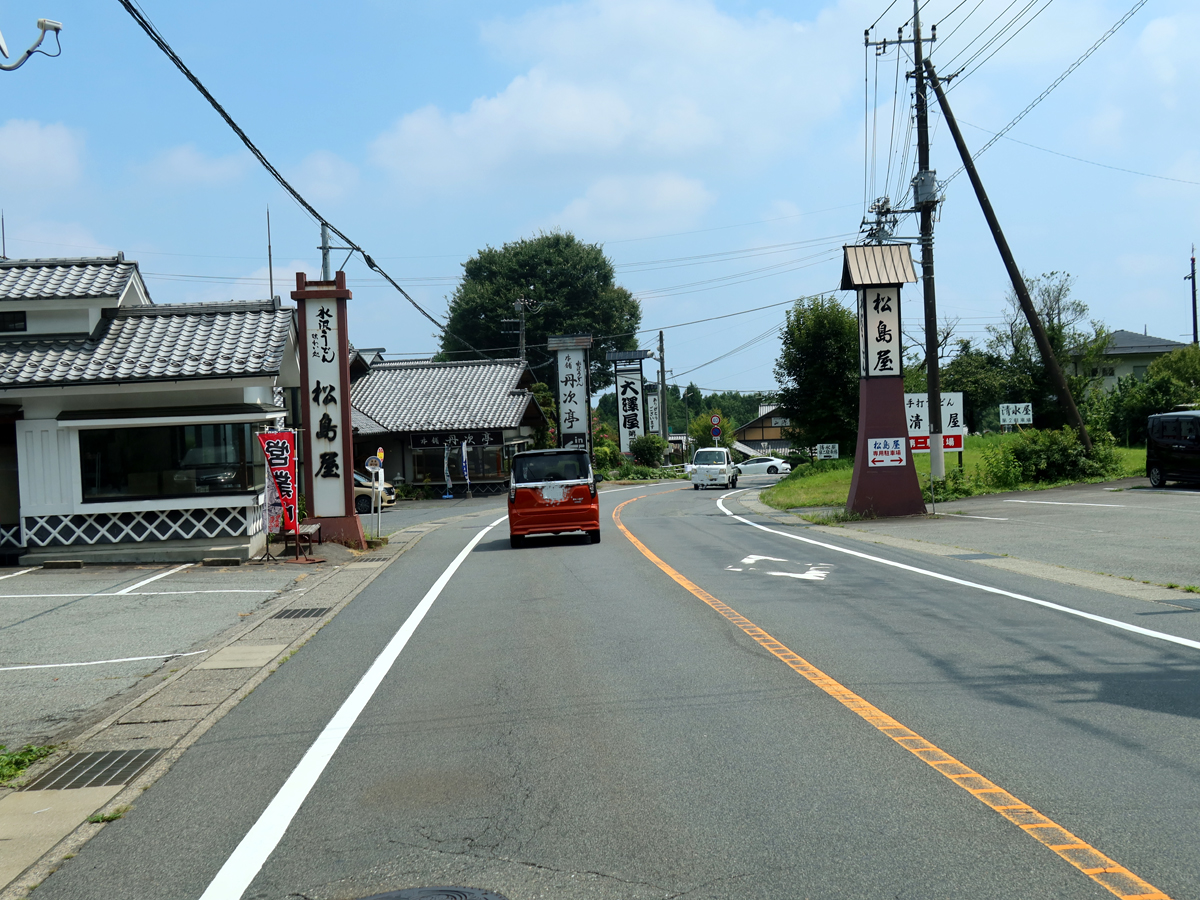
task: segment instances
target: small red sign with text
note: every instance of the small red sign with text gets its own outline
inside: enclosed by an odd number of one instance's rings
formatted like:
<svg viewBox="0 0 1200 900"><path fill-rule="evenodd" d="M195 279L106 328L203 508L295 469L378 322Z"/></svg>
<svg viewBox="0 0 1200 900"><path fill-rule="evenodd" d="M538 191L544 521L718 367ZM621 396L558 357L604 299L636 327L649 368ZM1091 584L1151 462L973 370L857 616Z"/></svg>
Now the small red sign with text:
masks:
<svg viewBox="0 0 1200 900"><path fill-rule="evenodd" d="M257 435L269 470L276 487L282 506L281 531L288 530L298 533L299 528L297 502L298 496L296 454L296 434L293 430L264 432Z"/></svg>

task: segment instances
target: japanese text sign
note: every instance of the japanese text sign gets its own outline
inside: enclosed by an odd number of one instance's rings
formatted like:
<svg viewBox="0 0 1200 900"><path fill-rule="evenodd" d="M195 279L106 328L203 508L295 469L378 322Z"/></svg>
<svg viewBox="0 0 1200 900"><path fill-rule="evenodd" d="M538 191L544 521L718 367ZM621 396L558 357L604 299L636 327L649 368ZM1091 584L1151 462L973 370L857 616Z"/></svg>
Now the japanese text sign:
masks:
<svg viewBox="0 0 1200 900"><path fill-rule="evenodd" d="M858 314L860 337L860 377L902 377L900 310L899 289L895 287L860 289Z"/></svg>
<svg viewBox="0 0 1200 900"><path fill-rule="evenodd" d="M578 447L586 451L589 446L590 424L590 404L587 351L579 348L557 350L557 391L559 422L559 441L561 447Z"/></svg>
<svg viewBox="0 0 1200 900"><path fill-rule="evenodd" d="M836 443L822 443L816 445L816 459L839 459L839 445Z"/></svg>
<svg viewBox="0 0 1200 900"><path fill-rule="evenodd" d="M915 453L924 453L929 452L928 394L924 393L904 393L904 400L910 450ZM959 392L943 392L941 396L942 411L941 412L943 450L963 450L966 428L963 410L963 394Z"/></svg>
<svg viewBox="0 0 1200 900"><path fill-rule="evenodd" d="M345 493L346 463L343 459L342 406L350 400L341 393L342 337L340 333L337 300L326 300L308 300L306 311L306 336L304 350L307 360L308 383L306 389L307 413L306 420L310 429L313 454L313 509L316 516L345 516Z"/></svg>
<svg viewBox="0 0 1200 900"><path fill-rule="evenodd" d="M1031 403L1005 403L1000 405L1000 425L1018 425L1033 424Z"/></svg>
<svg viewBox="0 0 1200 900"><path fill-rule="evenodd" d="M296 435L293 430L260 433L257 436L281 505L281 515L280 530L297 531L299 526L298 515L298 494L296 454Z"/></svg>
<svg viewBox="0 0 1200 900"><path fill-rule="evenodd" d="M637 369L618 369L616 375L616 391L619 418L618 427L621 452L627 454L631 452L631 443L645 433L642 402L643 380L639 361Z"/></svg>
<svg viewBox="0 0 1200 900"><path fill-rule="evenodd" d="M660 400L658 392L646 393L647 415L647 432L651 434L660 434Z"/></svg>
<svg viewBox="0 0 1200 900"><path fill-rule="evenodd" d="M906 464L906 452L907 442L905 438L895 437L897 438L872 438L867 441L869 452L869 468L893 467L891 466L902 467Z"/></svg>

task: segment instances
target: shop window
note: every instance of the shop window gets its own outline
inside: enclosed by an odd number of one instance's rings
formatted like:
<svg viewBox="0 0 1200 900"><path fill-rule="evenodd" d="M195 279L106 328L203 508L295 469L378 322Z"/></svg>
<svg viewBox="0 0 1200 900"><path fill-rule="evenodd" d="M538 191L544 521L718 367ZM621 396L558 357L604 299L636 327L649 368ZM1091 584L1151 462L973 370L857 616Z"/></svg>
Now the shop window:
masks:
<svg viewBox="0 0 1200 900"><path fill-rule="evenodd" d="M249 424L214 424L80 430L79 439L84 502L101 502L126 499L149 499L257 492L264 488L265 470Z"/></svg>
<svg viewBox="0 0 1200 900"><path fill-rule="evenodd" d="M26 311L10 311L8 312L0 312L0 332L24 332L27 330Z"/></svg>
<svg viewBox="0 0 1200 900"><path fill-rule="evenodd" d="M486 446L468 446L468 470L472 481L500 480L504 477L503 445L498 444ZM442 447L432 448L414 448L412 452L414 483L419 484L426 482L444 484L444 451ZM459 446L451 447L450 458L450 475L453 484L463 481Z"/></svg>

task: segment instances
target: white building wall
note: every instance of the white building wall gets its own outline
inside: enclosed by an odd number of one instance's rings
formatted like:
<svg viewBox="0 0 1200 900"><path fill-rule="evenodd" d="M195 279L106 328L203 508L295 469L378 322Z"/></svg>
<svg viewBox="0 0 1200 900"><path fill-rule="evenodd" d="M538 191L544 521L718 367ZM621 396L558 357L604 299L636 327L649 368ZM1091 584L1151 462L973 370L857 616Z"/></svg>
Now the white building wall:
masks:
<svg viewBox="0 0 1200 900"><path fill-rule="evenodd" d="M75 483L78 472L77 433L67 429L61 429L54 419L26 419L16 423L21 511L22 516L72 513L75 503Z"/></svg>

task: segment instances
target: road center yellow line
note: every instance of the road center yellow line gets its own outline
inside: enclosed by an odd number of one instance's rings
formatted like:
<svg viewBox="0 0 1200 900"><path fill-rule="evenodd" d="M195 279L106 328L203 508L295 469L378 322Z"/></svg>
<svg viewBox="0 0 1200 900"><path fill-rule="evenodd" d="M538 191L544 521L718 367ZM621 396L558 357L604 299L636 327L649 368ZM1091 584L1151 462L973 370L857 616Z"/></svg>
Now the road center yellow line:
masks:
<svg viewBox="0 0 1200 900"><path fill-rule="evenodd" d="M621 509L648 495L641 495L621 503L612 511L613 520L625 537L648 559L672 579L740 629L773 655L924 762L1108 890L1124 900L1171 900L1167 895L1016 797L903 725L801 657L761 628L672 568L635 537L621 520Z"/></svg>

